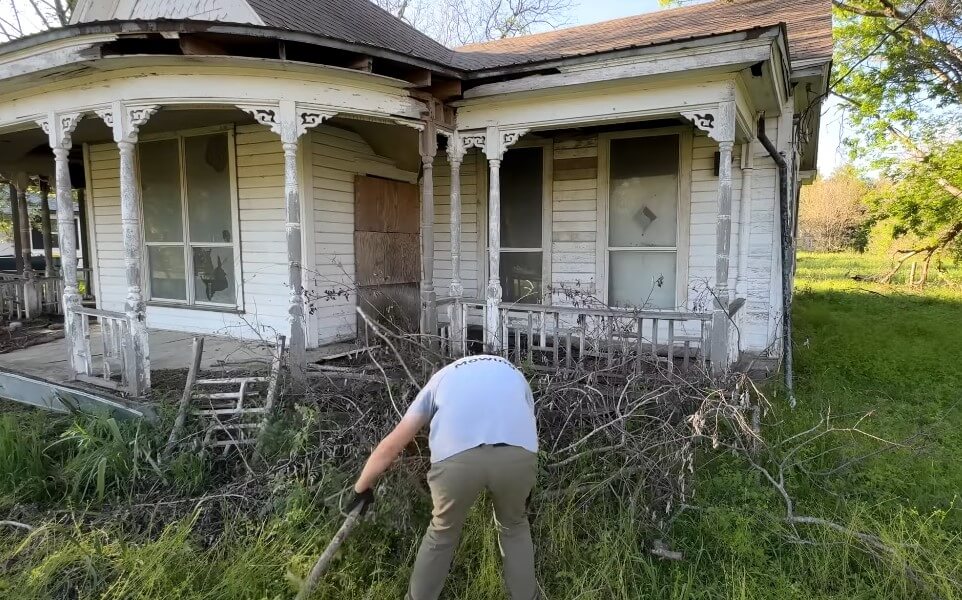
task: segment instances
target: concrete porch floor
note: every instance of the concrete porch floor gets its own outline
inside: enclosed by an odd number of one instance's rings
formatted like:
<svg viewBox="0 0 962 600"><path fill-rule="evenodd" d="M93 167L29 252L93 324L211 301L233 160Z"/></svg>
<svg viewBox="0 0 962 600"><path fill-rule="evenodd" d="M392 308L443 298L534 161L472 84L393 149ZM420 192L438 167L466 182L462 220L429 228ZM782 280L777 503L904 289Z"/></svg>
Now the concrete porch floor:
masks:
<svg viewBox="0 0 962 600"><path fill-rule="evenodd" d="M18 373L57 383L72 383L67 361L65 339L60 339L0 355L0 369ZM249 367L261 366L266 369L271 362L272 348L263 342L206 335L201 370L214 370L225 367ZM149 337L151 372L173 369L188 369L192 358L192 341L194 334L161 330L150 330ZM336 352L355 347L353 343L342 343L308 351L308 362L312 361L325 354ZM95 370L101 365L102 343L98 330L91 332L91 348Z"/></svg>
<svg viewBox="0 0 962 600"><path fill-rule="evenodd" d="M106 411L121 418L152 418L156 415L155 406L149 401L125 398L110 390L72 379L67 362L65 339L59 339L0 355L0 399L5 399L57 412L66 412L73 407L94 412ZM221 369L268 370L272 357L272 348L265 343L205 335L202 371L215 372ZM150 330L149 338L152 375L165 370L186 370L192 358L192 344L193 334L160 330ZM309 351L307 356L308 362L315 362L324 356L354 349L354 343L337 343ZM99 369L102 363L102 343L98 328L91 330L91 342L94 370Z"/></svg>

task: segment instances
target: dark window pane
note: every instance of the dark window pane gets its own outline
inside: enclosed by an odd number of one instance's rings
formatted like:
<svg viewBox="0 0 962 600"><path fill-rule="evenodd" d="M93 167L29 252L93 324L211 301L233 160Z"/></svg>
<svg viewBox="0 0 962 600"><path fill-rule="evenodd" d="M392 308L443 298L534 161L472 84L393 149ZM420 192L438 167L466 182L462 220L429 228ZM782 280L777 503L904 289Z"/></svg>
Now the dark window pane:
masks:
<svg viewBox="0 0 962 600"><path fill-rule="evenodd" d="M230 186L228 140L226 133L185 138L185 158L190 238L191 242L212 243L232 243L231 191Z"/></svg>
<svg viewBox="0 0 962 600"><path fill-rule="evenodd" d="M676 245L677 227L679 141L677 135L616 139L611 140L610 157L609 209L609 247L672 247Z"/></svg>
<svg viewBox="0 0 962 600"><path fill-rule="evenodd" d="M141 178L145 240L149 242L183 242L183 231L179 157L179 142L175 139L143 143L139 145L140 170Z"/></svg>
<svg viewBox="0 0 962 600"><path fill-rule="evenodd" d="M183 246L149 246L148 252L151 299L187 300L184 251Z"/></svg>
<svg viewBox="0 0 962 600"><path fill-rule="evenodd" d="M33 250L43 250L44 248L43 237L42 232L39 226L37 225L31 227L31 242Z"/></svg>
<svg viewBox="0 0 962 600"><path fill-rule="evenodd" d="M193 247L194 289L195 301L225 304L236 304L233 248L227 247L206 248Z"/></svg>
<svg viewBox="0 0 962 600"><path fill-rule="evenodd" d="M543 186L543 154L541 148L520 148L505 152L501 170L501 246L507 248L542 248Z"/></svg>
<svg viewBox="0 0 962 600"><path fill-rule="evenodd" d="M515 302L533 304L539 304L541 300L542 286L542 252L503 252L500 259L501 283L503 291L503 300L507 302Z"/></svg>

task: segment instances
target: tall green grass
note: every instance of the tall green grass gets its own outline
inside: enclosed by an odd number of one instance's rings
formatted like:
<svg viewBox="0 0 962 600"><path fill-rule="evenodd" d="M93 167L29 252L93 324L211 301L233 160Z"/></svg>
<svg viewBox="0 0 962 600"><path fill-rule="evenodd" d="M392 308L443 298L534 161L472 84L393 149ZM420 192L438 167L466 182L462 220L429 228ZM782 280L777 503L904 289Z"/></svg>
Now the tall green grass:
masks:
<svg viewBox="0 0 962 600"><path fill-rule="evenodd" d="M640 528L651 517L602 495L588 503L572 497L533 499L532 510L540 581L549 600L710 599L714 598L784 600L962 598L962 525L957 496L962 487L962 400L962 293L947 286L920 291L853 280L849 275L878 271L874 259L853 255L802 255L796 300L798 409L791 411L776 399L765 423L765 436L775 443L807 429L830 411L844 425L870 412L860 426L871 434L905 444L879 453L879 444L860 436L834 436L803 451L806 469L792 471L787 482L800 513L830 519L850 530L877 535L894 553L883 560L870 556L852 535L813 526L788 527L778 495L742 461L725 454L701 453L695 497L664 534ZM201 456L185 452L161 468L154 465L159 433L143 426L15 412L0 414L0 506L38 527L32 532L0 527L0 598L171 599L208 600L290 598L340 522L340 514L319 500L339 490L347 476L328 465L301 466L272 474L257 489L239 488L240 498L208 498L197 508L168 513L169 506L139 506L145 493L172 501L211 493L232 476ZM371 520L363 523L342 550L314 596L320 600L402 598L420 537L410 525L425 526L430 515L426 497L409 482L394 478ZM470 515L448 584L446 597L467 600L505 598L489 504L480 503ZM309 443L310 414L289 416L273 444L294 454ZM662 561L649 552L657 536L685 556L682 561ZM127 517L99 518L100 511L122 511Z"/></svg>

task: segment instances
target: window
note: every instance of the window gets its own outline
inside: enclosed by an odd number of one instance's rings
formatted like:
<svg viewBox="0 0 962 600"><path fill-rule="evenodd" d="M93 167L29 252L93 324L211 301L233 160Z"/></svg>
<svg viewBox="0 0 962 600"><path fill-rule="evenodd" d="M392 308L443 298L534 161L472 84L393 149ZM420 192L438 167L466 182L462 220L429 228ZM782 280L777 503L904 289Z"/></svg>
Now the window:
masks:
<svg viewBox="0 0 962 600"><path fill-rule="evenodd" d="M148 269L148 291L150 300L197 306L234 307L238 306L236 229L234 210L234 192L230 150L231 140L227 131L174 137L139 143L139 151L143 206L143 221Z"/></svg>
<svg viewBox="0 0 962 600"><path fill-rule="evenodd" d="M613 306L626 306L643 308L673 308L677 306L676 288L679 224L679 183L680 139L678 135L659 135L655 136L614 138L610 140L608 184L608 303Z"/></svg>
<svg viewBox="0 0 962 600"><path fill-rule="evenodd" d="M540 147L524 147L511 150L505 153L501 169L501 241L500 276L504 301L521 303L538 304L541 300L544 277L544 209L544 150Z"/></svg>

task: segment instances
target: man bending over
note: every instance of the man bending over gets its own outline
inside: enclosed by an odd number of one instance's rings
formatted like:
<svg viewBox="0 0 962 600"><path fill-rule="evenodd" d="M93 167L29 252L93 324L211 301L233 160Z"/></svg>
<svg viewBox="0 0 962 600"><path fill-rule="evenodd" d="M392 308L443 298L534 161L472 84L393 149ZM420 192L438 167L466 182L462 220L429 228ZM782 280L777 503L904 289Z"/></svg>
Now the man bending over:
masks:
<svg viewBox="0 0 962 600"><path fill-rule="evenodd" d="M371 455L355 485L356 496L351 506L366 505L373 501L373 488L377 480L424 425L430 423L429 445L431 453L431 467L427 477L433 501L432 519L420 547L413 570L408 600L434 600L439 599L468 511L484 488L492 495L502 557L505 582L512 600L536 600L539 596L534 567L534 553L526 511L526 502L535 484L537 471L537 435L532 392L523 374L509 362L497 356L480 355L463 358L438 371L421 391L395 429L381 441Z"/></svg>

